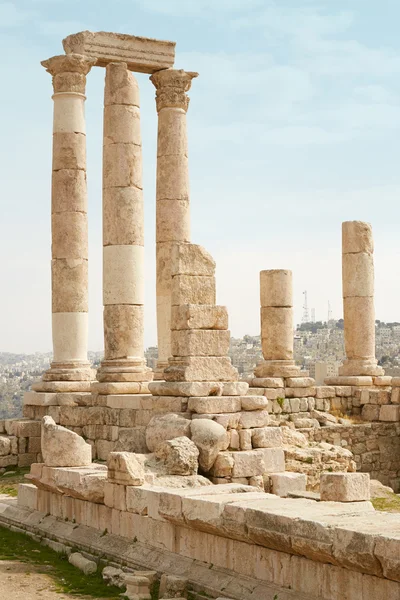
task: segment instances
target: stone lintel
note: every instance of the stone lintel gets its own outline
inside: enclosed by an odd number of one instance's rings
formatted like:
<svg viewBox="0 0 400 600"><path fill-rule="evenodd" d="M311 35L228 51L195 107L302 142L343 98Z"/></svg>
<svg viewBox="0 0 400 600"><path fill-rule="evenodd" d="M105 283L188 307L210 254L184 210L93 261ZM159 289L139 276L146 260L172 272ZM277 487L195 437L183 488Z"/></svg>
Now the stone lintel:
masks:
<svg viewBox="0 0 400 600"><path fill-rule="evenodd" d="M127 64L129 70L139 72L152 74L157 71L174 66L175 52L175 42L158 40L150 38L101 31L97 32L83 31L66 37L63 41L63 47L66 54L77 53L96 59L96 66L104 67L111 62L123 62Z"/></svg>

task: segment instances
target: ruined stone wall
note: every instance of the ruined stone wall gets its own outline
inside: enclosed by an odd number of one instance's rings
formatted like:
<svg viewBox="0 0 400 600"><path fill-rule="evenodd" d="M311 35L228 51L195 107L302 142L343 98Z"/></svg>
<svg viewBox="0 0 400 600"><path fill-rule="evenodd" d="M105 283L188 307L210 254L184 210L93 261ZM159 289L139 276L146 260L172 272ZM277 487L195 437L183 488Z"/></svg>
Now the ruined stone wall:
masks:
<svg viewBox="0 0 400 600"><path fill-rule="evenodd" d="M9 419L11 420L0 420L0 469L8 467L26 467L35 462L40 462L41 458L41 422L29 420Z"/></svg>
<svg viewBox="0 0 400 600"><path fill-rule="evenodd" d="M400 423L380 423L376 422L350 425L338 425L330 427L324 427L317 429L302 429L301 432L306 435L309 441L325 442L344 447L352 452L357 466L357 471L369 473L372 479L376 479L393 488L395 492L400 492Z"/></svg>

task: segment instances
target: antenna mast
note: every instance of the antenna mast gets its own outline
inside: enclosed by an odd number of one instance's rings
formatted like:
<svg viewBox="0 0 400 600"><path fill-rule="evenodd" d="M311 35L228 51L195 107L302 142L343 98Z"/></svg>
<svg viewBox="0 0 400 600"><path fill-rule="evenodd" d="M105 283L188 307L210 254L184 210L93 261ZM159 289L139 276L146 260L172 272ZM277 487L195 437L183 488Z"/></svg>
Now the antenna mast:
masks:
<svg viewBox="0 0 400 600"><path fill-rule="evenodd" d="M304 299L303 312L302 323L308 323L309 321L309 313L308 304L307 291L303 291Z"/></svg>

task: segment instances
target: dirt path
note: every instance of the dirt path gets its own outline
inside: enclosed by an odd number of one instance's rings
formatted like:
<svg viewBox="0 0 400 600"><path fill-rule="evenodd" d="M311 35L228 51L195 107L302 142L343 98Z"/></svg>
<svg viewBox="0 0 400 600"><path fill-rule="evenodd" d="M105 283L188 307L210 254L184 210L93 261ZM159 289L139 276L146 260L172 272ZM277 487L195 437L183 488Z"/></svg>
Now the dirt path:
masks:
<svg viewBox="0 0 400 600"><path fill-rule="evenodd" d="M86 600L89 596L79 596L62 593L58 593L53 579L48 575L38 572L37 568L32 564L13 561L0 561L0 598L12 600L29 600L33 599L46 600ZM93 599L91 596L90 600L102 600L100 599ZM43 567L44 571L47 568Z"/></svg>

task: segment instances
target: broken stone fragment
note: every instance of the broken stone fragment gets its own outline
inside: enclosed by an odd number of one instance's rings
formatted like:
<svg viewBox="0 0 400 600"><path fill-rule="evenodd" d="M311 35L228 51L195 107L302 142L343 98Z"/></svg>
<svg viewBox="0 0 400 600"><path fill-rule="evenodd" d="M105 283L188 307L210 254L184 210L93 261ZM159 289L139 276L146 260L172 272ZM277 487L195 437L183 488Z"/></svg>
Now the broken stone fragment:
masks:
<svg viewBox="0 0 400 600"><path fill-rule="evenodd" d="M161 416L156 416L151 419L146 430L146 442L149 452L155 452L157 449L164 441L183 436L190 437L190 420L180 415L169 413Z"/></svg>
<svg viewBox="0 0 400 600"><path fill-rule="evenodd" d="M190 424L191 436L192 440L199 450L199 465L203 471L208 472L213 465L220 451L228 448L230 438L223 426L209 419L195 419Z"/></svg>
<svg viewBox="0 0 400 600"><path fill-rule="evenodd" d="M165 467L168 475L193 475L197 474L198 468L198 463L199 451L194 443L187 437L182 436L171 440L164 441L158 448L155 453L157 457L164 461Z"/></svg>
<svg viewBox="0 0 400 600"><path fill-rule="evenodd" d="M145 473L143 463L139 460L134 453L126 452L111 452L108 456L107 460L108 472L108 480L114 483L132 486L138 486L143 485L145 478Z"/></svg>
<svg viewBox="0 0 400 600"><path fill-rule="evenodd" d="M48 466L63 467L74 467L87 466L91 465L92 459L92 447L84 441L84 439L76 433L56 424L52 417L46 415L42 420L41 446L44 463Z"/></svg>

